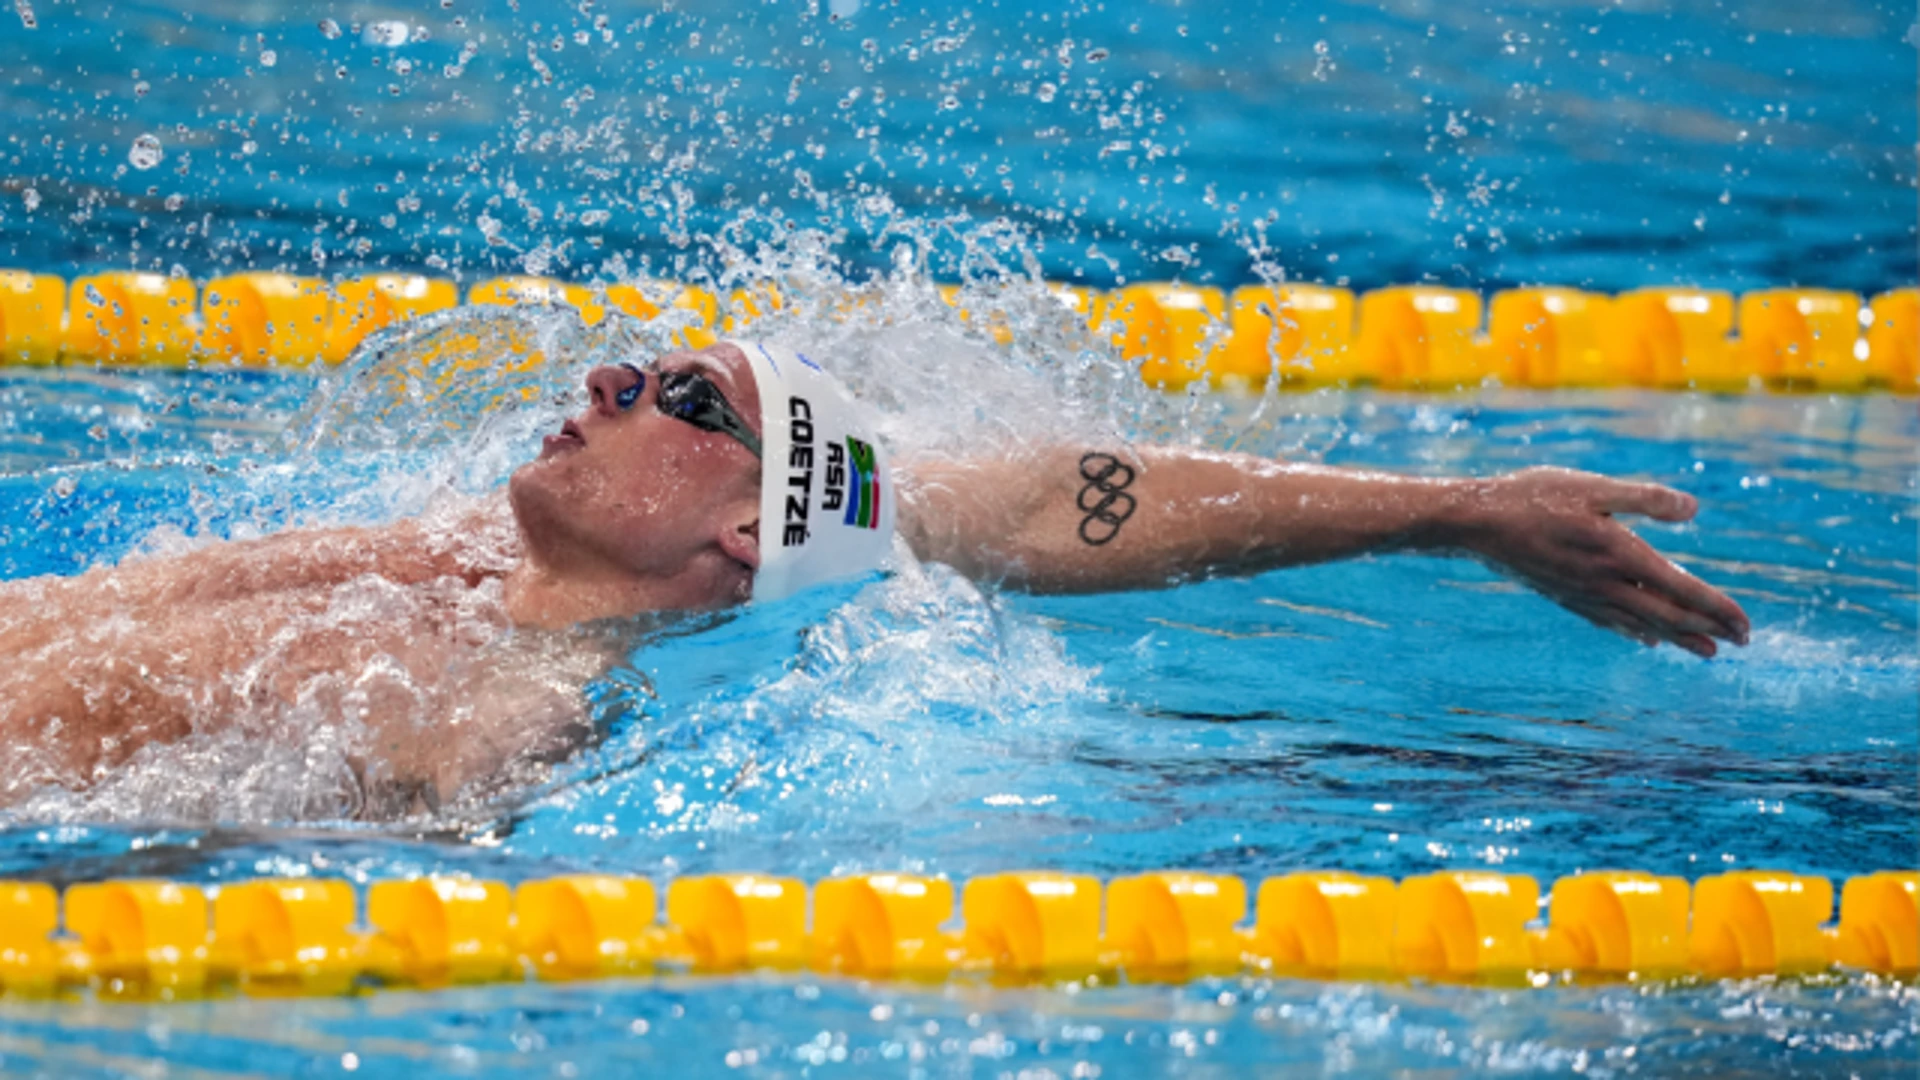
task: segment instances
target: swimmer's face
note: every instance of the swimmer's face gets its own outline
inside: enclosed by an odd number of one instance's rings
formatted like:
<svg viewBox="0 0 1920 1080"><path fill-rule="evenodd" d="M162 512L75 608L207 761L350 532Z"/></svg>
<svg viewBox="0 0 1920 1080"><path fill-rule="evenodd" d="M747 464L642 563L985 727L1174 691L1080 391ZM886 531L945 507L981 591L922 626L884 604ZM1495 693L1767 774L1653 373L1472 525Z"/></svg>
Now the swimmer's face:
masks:
<svg viewBox="0 0 1920 1080"><path fill-rule="evenodd" d="M670 353L651 364L637 396L633 392L640 376L624 366L597 366L586 378L590 407L546 438L540 457L514 473L510 486L512 508L534 558L557 573L633 575L657 585L660 607L714 609L748 600L758 563L759 461L740 440L664 414L658 409L659 372L704 375L758 436L762 409L748 359L737 347L722 343L701 350Z"/></svg>

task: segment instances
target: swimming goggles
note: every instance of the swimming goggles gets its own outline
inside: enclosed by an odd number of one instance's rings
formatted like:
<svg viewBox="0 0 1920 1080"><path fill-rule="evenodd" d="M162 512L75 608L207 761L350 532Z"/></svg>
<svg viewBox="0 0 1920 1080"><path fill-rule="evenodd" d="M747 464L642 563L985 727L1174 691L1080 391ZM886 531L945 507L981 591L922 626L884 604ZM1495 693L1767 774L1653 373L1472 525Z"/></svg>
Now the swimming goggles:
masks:
<svg viewBox="0 0 1920 1080"><path fill-rule="evenodd" d="M653 375L659 382L656 404L662 414L682 421L702 430L727 435L744 445L757 459L762 457L761 441L708 377L696 372L665 372L654 370ZM645 390L648 372L632 364L623 362L623 367L636 376L636 383L616 393L616 404L623 411L631 408Z"/></svg>

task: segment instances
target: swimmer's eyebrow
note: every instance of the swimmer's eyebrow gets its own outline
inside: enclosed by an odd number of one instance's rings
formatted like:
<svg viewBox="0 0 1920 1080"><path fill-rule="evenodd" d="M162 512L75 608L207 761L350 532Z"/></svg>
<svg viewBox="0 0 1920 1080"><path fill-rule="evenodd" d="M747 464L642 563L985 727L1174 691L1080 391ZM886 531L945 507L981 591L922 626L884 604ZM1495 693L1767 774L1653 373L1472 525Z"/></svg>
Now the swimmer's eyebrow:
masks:
<svg viewBox="0 0 1920 1080"><path fill-rule="evenodd" d="M705 353L696 353L691 355L691 359L695 365L706 371L709 375L714 376L717 380L731 385L731 373L717 360Z"/></svg>
<svg viewBox="0 0 1920 1080"><path fill-rule="evenodd" d="M702 372L731 387L731 380L726 369L705 353L683 352L669 353L655 360L652 366L666 370L677 370L689 366L700 368Z"/></svg>

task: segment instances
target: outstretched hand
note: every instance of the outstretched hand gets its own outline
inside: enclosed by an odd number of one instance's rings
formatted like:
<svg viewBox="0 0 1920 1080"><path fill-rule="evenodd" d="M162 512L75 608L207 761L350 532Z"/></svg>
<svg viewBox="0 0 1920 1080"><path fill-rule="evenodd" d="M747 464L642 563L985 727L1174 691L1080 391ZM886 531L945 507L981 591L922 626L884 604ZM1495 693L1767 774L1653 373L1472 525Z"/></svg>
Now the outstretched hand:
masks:
<svg viewBox="0 0 1920 1080"><path fill-rule="evenodd" d="M1651 646L1664 640L1705 658L1716 654L1715 638L1744 646L1751 627L1745 612L1731 598L1670 562L1618 521L1615 514L1638 514L1669 522L1688 522L1698 509L1695 498L1658 484L1626 482L1560 468L1533 468L1474 484L1463 514L1465 546L1583 618Z"/></svg>

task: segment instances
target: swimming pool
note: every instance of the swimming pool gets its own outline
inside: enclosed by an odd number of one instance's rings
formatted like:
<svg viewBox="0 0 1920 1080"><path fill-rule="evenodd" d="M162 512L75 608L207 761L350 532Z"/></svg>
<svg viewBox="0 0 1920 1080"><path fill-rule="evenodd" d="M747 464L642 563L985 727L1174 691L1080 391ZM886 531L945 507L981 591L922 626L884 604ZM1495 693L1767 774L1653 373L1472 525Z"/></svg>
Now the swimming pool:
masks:
<svg viewBox="0 0 1920 1080"><path fill-rule="evenodd" d="M81 795L51 795L0 819L0 874L63 882L146 875L209 883L301 873L369 881L436 872L519 880L578 869L670 875L750 867L812 878L866 868L971 876L1024 864L1112 875L1179 865L1256 877L1309 865L1403 875L1462 865L1553 876L1617 864L1690 877L1772 865L1836 878L1911 863L1916 845L1915 455L1920 429L1911 398L1485 391L1436 398L1378 392L1160 399L1114 378L1073 379L970 337L894 252L926 237L928 269L1028 255L1049 275L1236 281L1250 261L1225 223L1240 186L1261 192L1284 269L1369 285L1430 274L1490 285L1547 277L1610 289L1672 278L1739 287L1778 282L1815 254L1823 283L1869 291L1913 281L1909 177L1876 152L1913 141L1911 98L1857 130L1841 121L1913 68L1890 7L1840 7L1804 28L1776 9L1608 11L1585 20L1496 5L1472 13L1258 8L1213 35L1179 8L1074 11L1070 30L1027 13L855 12L841 24L770 8L620 14L618 55L597 50L593 13L447 9L496 35L470 76L416 74L468 63L449 14L407 15L412 51L329 10L197 15L133 5L113 27L41 3L36 34L8 39L31 111L99 138L10 144L39 203L3 219L10 259L37 268L277 266L356 270L379 266L604 274L612 251L666 270L716 257L691 236L729 222L727 182L851 235L833 257L788 234L759 256L834 281L886 268L923 297L906 346L961 341L962 374L885 360L902 338L880 327L847 358L857 376L943 440L965 439L978 415L1023 431L1104 417L1136 435L1436 473L1559 463L1676 484L1702 499L1698 525L1644 529L1685 565L1731 589L1754 616L1755 644L1707 665L1609 638L1469 564L1397 557L1114 598L988 596L940 570L847 587L653 642L634 658L633 715L607 743L506 802L393 827L362 825L302 780L325 747L300 739L154 755ZM1368 1072L1421 1067L1603 1072L1912 1070L1916 1014L1910 985L1866 977L1558 987L1538 992L1238 978L1103 990L938 988L771 976L514 986L297 1001L0 1003L0 1062L14 1072L121 1074L161 1058L212 1071L499 1072L677 1068L949 1074L1242 1073L1251 1064ZM439 488L484 489L563 405L550 399L449 439L407 433L396 460L365 455L368 427L309 411L317 376L295 372L0 371L0 577L72 572L131 553L307 520L377 520L417 508ZM587 221L610 119L703 131L677 182L622 192L613 220ZM1016 215L1050 237L1006 255L991 229L920 224L958 206L988 217L1000 178L1064 193L1071 216L1032 196ZM763 163L730 153L718 111L778 119L795 63L821 75ZM115 172L153 103L196 116L158 171ZM207 86L279 94L246 125L210 107ZM874 139L900 148L878 209L858 167ZM781 44L801 57L761 62L718 104L733 58ZM785 154L837 185L820 209ZM458 93L471 103L428 144L424 133ZM138 88L113 49L145 43ZM1816 136L1829 122L1859 137L1840 153ZM1301 106L1256 125L1283 85ZM364 127L335 111L398 102ZM461 165L418 181L442 144ZM673 116L648 116L644 91L672 98ZM109 69L131 99L93 97ZM1786 95L1816 120L1773 119Z"/></svg>

